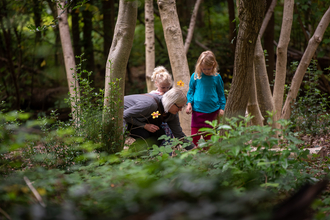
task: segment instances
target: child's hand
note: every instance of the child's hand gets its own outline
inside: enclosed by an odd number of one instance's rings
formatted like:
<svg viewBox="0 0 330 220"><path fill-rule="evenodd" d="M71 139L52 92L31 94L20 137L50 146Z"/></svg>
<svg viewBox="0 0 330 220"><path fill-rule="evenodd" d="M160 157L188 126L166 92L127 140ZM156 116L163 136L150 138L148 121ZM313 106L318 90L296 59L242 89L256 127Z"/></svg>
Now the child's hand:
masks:
<svg viewBox="0 0 330 220"><path fill-rule="evenodd" d="M190 104L189 102L186 108L186 114L191 114L192 110L191 102Z"/></svg>
<svg viewBox="0 0 330 220"><path fill-rule="evenodd" d="M224 115L224 110L220 109L218 116L221 117Z"/></svg>

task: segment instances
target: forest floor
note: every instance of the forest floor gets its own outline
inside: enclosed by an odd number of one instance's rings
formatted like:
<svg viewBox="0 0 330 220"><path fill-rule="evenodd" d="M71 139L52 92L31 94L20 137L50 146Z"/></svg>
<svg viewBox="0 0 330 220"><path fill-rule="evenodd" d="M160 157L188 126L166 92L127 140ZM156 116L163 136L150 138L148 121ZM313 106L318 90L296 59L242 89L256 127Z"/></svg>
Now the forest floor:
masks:
<svg viewBox="0 0 330 220"><path fill-rule="evenodd" d="M299 145L298 147L311 148L322 148L322 152L323 151L321 156L324 158L325 157L330 157L330 134L321 134L313 136L309 135L301 135L298 139L302 140L304 143Z"/></svg>

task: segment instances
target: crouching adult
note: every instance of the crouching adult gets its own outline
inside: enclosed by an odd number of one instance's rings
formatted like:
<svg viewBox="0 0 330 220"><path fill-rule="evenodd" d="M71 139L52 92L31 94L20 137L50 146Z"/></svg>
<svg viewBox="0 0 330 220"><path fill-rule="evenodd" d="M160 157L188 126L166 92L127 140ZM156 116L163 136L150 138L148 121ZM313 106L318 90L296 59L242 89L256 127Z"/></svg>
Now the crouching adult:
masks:
<svg viewBox="0 0 330 220"><path fill-rule="evenodd" d="M178 114L186 104L187 100L185 93L181 90L177 88L172 88L162 96L155 94L141 94L129 95L124 97L124 109L123 118L127 125L127 130L129 131L129 135L135 139L140 138L147 140L154 139L159 147L161 145L163 140L159 140L157 139L163 135L168 135L167 127L169 128L175 138L180 138L185 137L180 124ZM184 149L190 150L196 146L191 142L189 146Z"/></svg>

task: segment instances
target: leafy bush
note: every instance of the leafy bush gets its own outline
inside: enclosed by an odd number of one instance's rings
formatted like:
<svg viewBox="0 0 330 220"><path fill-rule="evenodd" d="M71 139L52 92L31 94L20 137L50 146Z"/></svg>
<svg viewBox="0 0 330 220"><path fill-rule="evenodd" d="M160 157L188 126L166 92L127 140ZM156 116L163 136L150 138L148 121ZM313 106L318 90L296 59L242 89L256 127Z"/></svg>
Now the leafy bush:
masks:
<svg viewBox="0 0 330 220"><path fill-rule="evenodd" d="M296 144L300 143L292 134L289 129L281 130L283 135L279 140L273 137L276 131L270 127L246 126L249 119L241 120L234 118L228 121L229 125L218 125L216 121L210 123L214 127L202 129L213 134L212 138L206 142L201 139L200 146L211 145L209 152L200 152L198 149L186 152L175 150L175 156L169 156L168 149L172 146L155 147L144 157L130 156L129 151L125 150L117 154L97 153L98 146L82 138L76 139L73 133L56 131L57 136L65 143L85 153L75 158L75 163L64 170L56 169L50 166L36 166L24 171L11 173L1 177L0 186L0 201L4 210L14 219L32 218L39 214L43 218L56 219L60 218L65 219L75 218L84 219L94 218L99 219L109 218L114 219L136 218L151 219L210 219L214 218L237 219L249 218L258 219L268 219L272 213L272 207L281 200L282 196L293 191L306 182L313 182L318 181L304 168L308 166L305 160L307 152L297 148ZM47 207L42 207L41 203L27 186L26 179L31 181ZM171 145L184 144L181 140L174 139ZM282 151L273 151L274 146L280 147ZM226 130L225 135L220 135L220 129ZM282 120L283 127L287 127L288 122ZM326 209L326 199L325 203L321 202L324 207L320 211Z"/></svg>
<svg viewBox="0 0 330 220"><path fill-rule="evenodd" d="M326 110L330 107L330 102L328 98L330 98L325 96L321 92L317 87L319 78L322 73L322 71L317 70L317 61L312 60L312 64L307 68L307 74L303 83L303 88L305 89L299 91L298 97L295 103L294 102L291 118L295 130L300 133L309 134L313 136L320 134L325 134L329 133L330 129L330 117ZM295 69L298 63L293 63Z"/></svg>

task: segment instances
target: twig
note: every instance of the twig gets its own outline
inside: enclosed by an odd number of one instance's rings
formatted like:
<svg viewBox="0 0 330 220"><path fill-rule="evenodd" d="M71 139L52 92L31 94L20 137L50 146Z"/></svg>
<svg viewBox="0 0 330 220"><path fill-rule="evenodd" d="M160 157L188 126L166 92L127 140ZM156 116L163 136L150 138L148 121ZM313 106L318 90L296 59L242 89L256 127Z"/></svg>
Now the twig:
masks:
<svg viewBox="0 0 330 220"><path fill-rule="evenodd" d="M31 190L42 207L46 207L46 205L43 201L40 195L37 191L33 186L29 179L25 176L24 175L24 179L27 185Z"/></svg>
<svg viewBox="0 0 330 220"><path fill-rule="evenodd" d="M265 178L266 190L267 188L267 178L268 180L267 175L264 174Z"/></svg>
<svg viewBox="0 0 330 220"><path fill-rule="evenodd" d="M0 211L7 219L11 220L10 216L2 209L0 207Z"/></svg>
<svg viewBox="0 0 330 220"><path fill-rule="evenodd" d="M183 137L178 140L181 141L188 137L193 137L206 134L209 132L204 131L206 132L199 132L195 134L188 136Z"/></svg>

